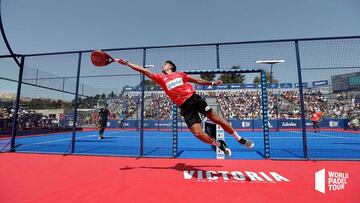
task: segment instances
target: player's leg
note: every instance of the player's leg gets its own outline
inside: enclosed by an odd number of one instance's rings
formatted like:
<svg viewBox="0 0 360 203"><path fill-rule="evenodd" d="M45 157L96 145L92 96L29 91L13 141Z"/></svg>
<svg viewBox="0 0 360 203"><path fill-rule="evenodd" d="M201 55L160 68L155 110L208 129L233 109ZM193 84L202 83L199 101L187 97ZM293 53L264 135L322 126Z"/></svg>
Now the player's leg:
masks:
<svg viewBox="0 0 360 203"><path fill-rule="evenodd" d="M316 121L312 121L314 133L318 132L316 130Z"/></svg>
<svg viewBox="0 0 360 203"><path fill-rule="evenodd" d="M195 123L191 125L190 129L193 134L200 140L205 143L213 145L220 148L224 152L226 156L230 156L231 154L231 150L228 148L227 147L226 143L222 140L217 141L213 138L204 132L201 128L201 124L199 123Z"/></svg>
<svg viewBox="0 0 360 203"><path fill-rule="evenodd" d="M196 110L196 105L195 107L196 100L192 96L189 101L188 99L184 104L180 106L181 110L181 114L183 117L187 125L190 130L194 135L196 137L203 142L209 144L213 145L224 151L225 155L229 156L231 155L231 151L227 147L225 143L225 141L217 141L201 130L201 119L199 114Z"/></svg>
<svg viewBox="0 0 360 203"><path fill-rule="evenodd" d="M98 139L103 139L104 137L104 133L107 123L107 121L102 121L100 124L99 136Z"/></svg>
<svg viewBox="0 0 360 203"><path fill-rule="evenodd" d="M201 124L199 123L194 123L190 128L190 130L193 134L197 138L203 142L209 144L216 144L214 143L215 139L211 137L207 134L201 129Z"/></svg>
<svg viewBox="0 0 360 203"><path fill-rule="evenodd" d="M196 110L205 116L207 116L210 120L219 125L227 132L235 138L240 144L244 145L249 148L253 148L254 147L254 143L250 140L245 139L238 135L238 134L227 121L213 111L212 108L210 108L205 100L201 97L197 95L196 100L196 102L194 106Z"/></svg>
<svg viewBox="0 0 360 203"><path fill-rule="evenodd" d="M249 148L253 148L254 147L254 143L250 140L244 138L240 136L230 124L229 122L228 122L223 118L215 112L212 110L211 110L207 112L206 116L213 122L219 125L227 132L235 138L239 143L244 145Z"/></svg>
<svg viewBox="0 0 360 203"><path fill-rule="evenodd" d="M99 139L103 139L104 138L103 133L104 135L105 128L101 126L99 130L98 140Z"/></svg>
<svg viewBox="0 0 360 203"><path fill-rule="evenodd" d="M316 121L316 124L317 132L320 133L320 128L319 130L320 122L321 121Z"/></svg>

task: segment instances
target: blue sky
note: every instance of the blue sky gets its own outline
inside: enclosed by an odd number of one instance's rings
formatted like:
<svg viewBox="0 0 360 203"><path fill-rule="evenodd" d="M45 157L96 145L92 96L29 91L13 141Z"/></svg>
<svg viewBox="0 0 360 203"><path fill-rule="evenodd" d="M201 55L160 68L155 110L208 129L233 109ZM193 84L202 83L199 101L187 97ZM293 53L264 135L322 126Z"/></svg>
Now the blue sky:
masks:
<svg viewBox="0 0 360 203"><path fill-rule="evenodd" d="M360 0L304 0L300 1L292 0L239 0L235 1L225 0L220 1L206 0L185 0L181 1L169 0L142 1L136 0L79 0L75 1L65 0L2 0L2 11L4 24L8 38L13 49L17 53L33 53L105 48L115 48L160 45L225 42L238 41L337 36L360 35ZM224 47L222 64L222 68L228 68L232 65L239 65L252 68L254 60L274 57L287 59L288 63L279 65L274 71L283 82L286 78L292 81L296 80L292 45L282 44L275 48L265 45L248 47L236 50L230 47ZM358 43L348 42L351 46L345 46L340 55L336 51L324 57L320 51L327 52L338 47L336 43L329 44L324 48L315 44L304 44L303 56L309 58L303 66L308 67L331 67L345 64L352 66L358 65L357 60ZM202 50L192 53L185 50L161 50L148 53L152 58L148 61L160 67L161 61L170 57L178 61L179 65L185 69L195 67L204 68L213 66L214 60L206 60L206 57L213 54L213 50ZM26 65L62 76L72 75L77 56L61 56L31 60ZM107 69L95 70L88 63L81 74L128 74L132 71L121 69L117 66L112 66ZM17 78L10 61L0 60L0 67L7 77ZM108 83L91 81L82 81L88 84L95 84L105 88L111 88L118 79L107 80ZM121 53L114 53L141 63L138 53ZM324 75L319 72L316 77L311 73L304 73L306 80L329 78L329 75ZM0 91L8 90L16 87L8 82L1 81ZM138 77L129 80L121 79L121 87L125 84L137 84ZM7 54L4 43L0 40L0 54ZM182 58L188 58L190 62L183 62ZM57 66L53 65L49 70L49 64L55 62ZM83 64L89 62L85 55ZM231 57L237 53L242 57ZM336 70L333 74L343 71Z"/></svg>
<svg viewBox="0 0 360 203"><path fill-rule="evenodd" d="M5 27L9 39L15 51L19 53L31 53L103 48L110 48L157 45L203 43L290 38L360 35L360 0L354 0L253 0L181 0L155 0L151 1L139 0L45 0L3 0L2 8Z"/></svg>

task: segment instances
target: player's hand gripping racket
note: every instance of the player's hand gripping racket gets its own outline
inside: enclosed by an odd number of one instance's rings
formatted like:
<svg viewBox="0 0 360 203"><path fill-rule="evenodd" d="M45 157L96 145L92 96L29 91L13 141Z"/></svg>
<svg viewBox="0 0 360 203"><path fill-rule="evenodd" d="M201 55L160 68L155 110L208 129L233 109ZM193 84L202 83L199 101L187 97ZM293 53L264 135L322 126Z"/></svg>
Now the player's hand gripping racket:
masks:
<svg viewBox="0 0 360 203"><path fill-rule="evenodd" d="M110 55L103 51L99 50L94 50L91 54L91 60L94 65L100 67L106 66L114 62L117 62L123 65L126 65L128 61L127 61L123 59L116 59L110 56Z"/></svg>

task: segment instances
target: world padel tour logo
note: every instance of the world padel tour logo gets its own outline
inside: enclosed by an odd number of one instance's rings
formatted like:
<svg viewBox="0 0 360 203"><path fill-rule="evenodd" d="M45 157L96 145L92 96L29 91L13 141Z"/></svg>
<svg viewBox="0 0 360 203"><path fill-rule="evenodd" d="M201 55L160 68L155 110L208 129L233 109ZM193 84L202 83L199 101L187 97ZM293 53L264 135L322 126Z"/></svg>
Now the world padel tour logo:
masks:
<svg viewBox="0 0 360 203"><path fill-rule="evenodd" d="M243 172L237 171L213 171L193 170L183 170L184 180L195 180L199 182L239 182L266 183L289 182L290 180L276 172L255 172L247 171Z"/></svg>
<svg viewBox="0 0 360 203"><path fill-rule="evenodd" d="M345 190L345 188L348 183L347 181L349 177L349 173L331 171L327 171L323 169L318 171L315 174L315 190L316 190L324 194L328 191L334 191Z"/></svg>

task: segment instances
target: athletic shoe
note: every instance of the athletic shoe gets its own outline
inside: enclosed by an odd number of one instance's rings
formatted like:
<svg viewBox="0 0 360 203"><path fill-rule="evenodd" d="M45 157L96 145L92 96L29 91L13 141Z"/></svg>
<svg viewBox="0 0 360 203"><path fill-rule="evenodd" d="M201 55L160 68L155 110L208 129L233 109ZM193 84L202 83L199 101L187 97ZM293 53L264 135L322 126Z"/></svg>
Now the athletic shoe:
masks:
<svg viewBox="0 0 360 203"><path fill-rule="evenodd" d="M104 136L98 136L98 140L104 139Z"/></svg>
<svg viewBox="0 0 360 203"><path fill-rule="evenodd" d="M243 145L244 145L248 148L250 149L254 147L255 145L253 141L242 138L238 141L238 142Z"/></svg>
<svg viewBox="0 0 360 203"><path fill-rule="evenodd" d="M226 156L231 156L231 151L227 146L224 140L217 140L219 141L221 145L220 144L219 149L223 151L224 152Z"/></svg>

